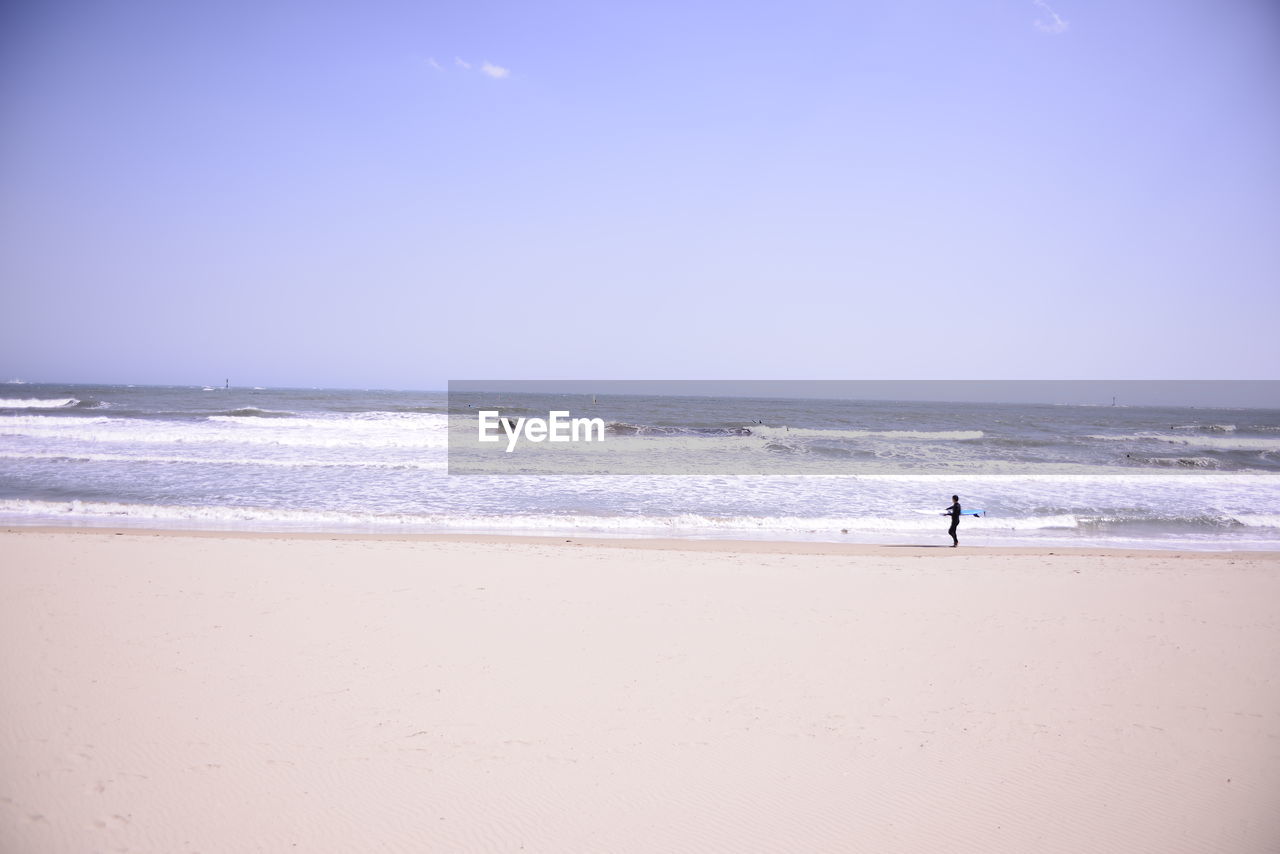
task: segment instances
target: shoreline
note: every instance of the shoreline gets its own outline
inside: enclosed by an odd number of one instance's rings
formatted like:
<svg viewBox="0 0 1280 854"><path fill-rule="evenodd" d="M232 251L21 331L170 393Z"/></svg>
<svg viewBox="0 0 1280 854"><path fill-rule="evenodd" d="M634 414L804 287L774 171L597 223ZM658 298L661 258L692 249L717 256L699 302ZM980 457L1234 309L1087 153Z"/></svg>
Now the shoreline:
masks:
<svg viewBox="0 0 1280 854"><path fill-rule="evenodd" d="M562 546L566 545L644 551L683 551L703 553L873 556L958 557L967 553L997 556L1152 557L1183 556L1208 559L1280 559L1280 550L1215 549L1209 550L1112 547L1100 546L960 545L957 549L943 544L880 544L790 540L755 540L724 538L619 537L548 534L543 535L435 532L369 532L277 531L90 526L23 525L0 525L0 534L47 534L228 539L432 543L464 543Z"/></svg>

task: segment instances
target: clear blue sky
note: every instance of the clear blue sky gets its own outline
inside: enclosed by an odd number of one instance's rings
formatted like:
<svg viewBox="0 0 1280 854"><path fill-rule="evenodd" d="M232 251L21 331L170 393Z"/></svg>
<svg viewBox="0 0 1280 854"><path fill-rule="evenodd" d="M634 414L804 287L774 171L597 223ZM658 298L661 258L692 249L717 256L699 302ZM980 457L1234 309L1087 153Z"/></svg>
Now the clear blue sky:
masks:
<svg viewBox="0 0 1280 854"><path fill-rule="evenodd" d="M1085 0L938 2L367 2L285 3L14 0L0 10L0 278L6 330L0 341L0 379L167 383L437 388L450 378L743 378L844 379L1277 378L1280 353L1280 4L1267 0L1114 3Z"/></svg>

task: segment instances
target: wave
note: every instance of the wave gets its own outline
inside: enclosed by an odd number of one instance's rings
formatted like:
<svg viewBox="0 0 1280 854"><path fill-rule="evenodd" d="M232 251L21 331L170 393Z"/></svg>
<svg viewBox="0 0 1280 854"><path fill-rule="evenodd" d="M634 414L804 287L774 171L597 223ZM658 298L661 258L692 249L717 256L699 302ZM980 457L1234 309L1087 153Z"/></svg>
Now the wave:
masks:
<svg viewBox="0 0 1280 854"><path fill-rule="evenodd" d="M1280 528L1280 514L1234 514L1232 517L1236 522L1247 527L1254 528Z"/></svg>
<svg viewBox="0 0 1280 854"><path fill-rule="evenodd" d="M946 522L939 516L891 517L719 516L690 513L659 515L599 515L575 513L517 513L513 514L457 513L386 513L249 506L165 505L113 502L0 499L0 517L110 522L210 524L236 527L244 524L296 526L313 529L339 528L532 533L593 533L638 536L708 536L771 537L821 534L832 537L849 534L908 535L945 532ZM1189 527L1280 528L1280 514L1243 514L1177 519L1139 519L1058 514L1010 517L965 517L960 530L972 536L980 533L1076 531L1121 523L1183 524Z"/></svg>
<svg viewBox="0 0 1280 854"><path fill-rule="evenodd" d="M30 415L0 416L0 434L44 439L81 441L97 443L273 445L295 447L344 447L427 449L447 447L444 415L400 415L386 417L336 416L327 418L215 416L199 421L177 421L99 417L74 418L52 418Z"/></svg>
<svg viewBox="0 0 1280 854"><path fill-rule="evenodd" d="M1191 424L1187 425L1172 425L1170 429L1177 430L1202 430L1208 432L1233 432L1237 429L1235 425L1231 424Z"/></svg>
<svg viewBox="0 0 1280 854"><path fill-rule="evenodd" d="M81 410L106 409L112 407L111 403L90 398L80 399L74 397L49 399L0 399L0 410L6 409L23 410L57 410L61 411L70 410Z"/></svg>
<svg viewBox="0 0 1280 854"><path fill-rule="evenodd" d="M370 416L408 414L428 414L447 415L451 414L450 407L443 405L393 405L375 409L363 406L355 406L337 405L326 407L324 411L351 415L366 415ZM536 414L537 410L532 410L513 408L502 408L503 415L512 412ZM457 411L452 413L456 415L468 415L473 414L465 411ZM546 412L541 413L545 418Z"/></svg>
<svg viewBox="0 0 1280 854"><path fill-rule="evenodd" d="M242 458L232 457L163 456L98 453L18 452L13 453L0 452L0 459L22 461L88 462L118 462L134 464L176 464L252 466L260 466L278 468L338 468L422 470L443 471L447 469L447 463L443 460L400 461L343 460L287 459Z"/></svg>
<svg viewBox="0 0 1280 854"><path fill-rule="evenodd" d="M66 427L75 427L90 424L104 424L114 421L126 423L123 419L113 419L106 416L96 416L80 418L64 418L41 415L29 414L25 415L16 415L0 416L0 431L10 433L16 430L20 432L23 427L41 428L45 431L60 431Z"/></svg>
<svg viewBox="0 0 1280 854"><path fill-rule="evenodd" d="M660 515L556 513L389 513L248 506L167 505L72 500L0 499L0 515L18 517L125 517L146 520L200 520L333 523L363 525L419 526L425 529L556 530L574 529L646 533L681 531L692 533L720 531L735 532L767 531L776 533L859 532L909 533L945 529L947 521L940 515L927 510L910 517L842 516L753 516L686 513ZM1280 514L1220 513L1159 517L1058 512L1042 515L965 517L960 529L976 533L982 531L1023 531L1076 529L1118 524L1155 524L1205 528L1232 526L1280 529Z"/></svg>
<svg viewBox="0 0 1280 854"><path fill-rule="evenodd" d="M965 441L983 439L985 434L980 430L940 431L920 431L898 430L879 431L861 430L830 430L805 428L775 427L764 425L753 425L747 428L750 435L774 439L859 439L872 438L938 441Z"/></svg>
<svg viewBox="0 0 1280 854"><path fill-rule="evenodd" d="M1175 436L1146 432L1123 435L1088 435L1089 439L1108 441L1156 441L1215 450L1272 451L1280 451L1280 438L1236 436Z"/></svg>
<svg viewBox="0 0 1280 854"><path fill-rule="evenodd" d="M880 439L899 440L956 441L984 439L984 431L976 430L959 431L853 430L777 427L762 424L701 426L695 425L651 425L614 421L606 423L606 431L612 435L717 437L734 436L755 437L770 440L803 440Z"/></svg>
<svg viewBox="0 0 1280 854"><path fill-rule="evenodd" d="M1139 457L1127 456L1132 462L1160 467L1215 470L1221 468L1218 460L1206 457Z"/></svg>
<svg viewBox="0 0 1280 854"><path fill-rule="evenodd" d="M440 414L444 415L449 414L449 408L446 406L423 406L404 405L400 406L394 406L389 409L384 411L395 413L413 413Z"/></svg>
<svg viewBox="0 0 1280 854"><path fill-rule="evenodd" d="M1157 434L1145 434L1143 438L1155 439L1163 442L1211 449L1255 451L1280 451L1280 438L1254 437L1178 436L1164 436Z"/></svg>
<svg viewBox="0 0 1280 854"><path fill-rule="evenodd" d="M46 399L20 399L0 398L0 409L63 409L76 407L82 402L78 399L73 397L66 398Z"/></svg>
<svg viewBox="0 0 1280 854"><path fill-rule="evenodd" d="M221 418L247 418L251 417L268 418L289 418L296 417L298 413L285 410L268 410L255 407L246 407L237 409L213 413L208 416L211 420Z"/></svg>
<svg viewBox="0 0 1280 854"><path fill-rule="evenodd" d="M606 433L610 435L627 436L684 437L710 437L743 436L752 434L750 428L741 426L687 426L633 424L628 422L612 421L606 423Z"/></svg>
<svg viewBox="0 0 1280 854"><path fill-rule="evenodd" d="M468 530L536 532L583 531L645 535L663 534L738 533L800 534L826 532L910 533L945 529L945 520L912 518L770 516L713 516L691 513L654 516L566 514L386 514L286 508L136 504L112 502L5 499L0 500L0 516L67 518L110 521L121 519L140 522L281 523L294 525L420 528L424 530ZM1079 527L1074 516L1064 515L1047 517L1004 519L989 525L986 520L967 517L961 529L1047 530Z"/></svg>
<svg viewBox="0 0 1280 854"><path fill-rule="evenodd" d="M404 532L408 533L457 532L511 534L744 539L783 541L813 540L892 543L945 535L946 520L938 513L923 510L908 516L838 515L753 516L694 512L639 513L541 512L535 509L511 513L479 508L379 512L366 508L323 508L212 505L180 505L81 500L10 499L0 499L0 519L6 524L48 524L186 529ZM1087 512L1048 508L1014 515L964 519L960 530L971 544L1056 543L1176 548L1275 548L1280 536L1280 514L1211 511L1175 513L1160 517L1126 512Z"/></svg>

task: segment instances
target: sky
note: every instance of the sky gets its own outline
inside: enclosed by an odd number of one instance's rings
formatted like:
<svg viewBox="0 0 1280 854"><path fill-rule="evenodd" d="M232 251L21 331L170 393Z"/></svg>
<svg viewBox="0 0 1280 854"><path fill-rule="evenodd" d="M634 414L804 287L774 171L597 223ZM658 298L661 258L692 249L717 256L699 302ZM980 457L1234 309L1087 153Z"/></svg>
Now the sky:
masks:
<svg viewBox="0 0 1280 854"><path fill-rule="evenodd" d="M1103 3L1095 0L974 0L970 2L372 2L342 3L13 0L0 8L0 380L442 389L449 379L1277 379L1280 358L1280 5L1268 0Z"/></svg>

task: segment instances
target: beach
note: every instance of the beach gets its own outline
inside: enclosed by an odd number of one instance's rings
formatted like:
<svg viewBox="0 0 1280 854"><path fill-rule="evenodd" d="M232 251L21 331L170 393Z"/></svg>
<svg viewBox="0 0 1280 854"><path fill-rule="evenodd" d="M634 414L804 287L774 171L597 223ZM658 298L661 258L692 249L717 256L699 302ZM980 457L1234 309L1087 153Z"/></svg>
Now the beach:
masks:
<svg viewBox="0 0 1280 854"><path fill-rule="evenodd" d="M684 851L1263 852L1280 845L1280 680L1280 553L1037 548L938 548L810 543L432 535L414 536L9 528L0 538L0 850L29 852L434 851Z"/></svg>
<svg viewBox="0 0 1280 854"><path fill-rule="evenodd" d="M562 854L1280 854L1280 289L1279 3L812 3L568 3L152 3L12 4L5 8L0 278L6 285L0 353L0 854L415 854L499 852Z"/></svg>

